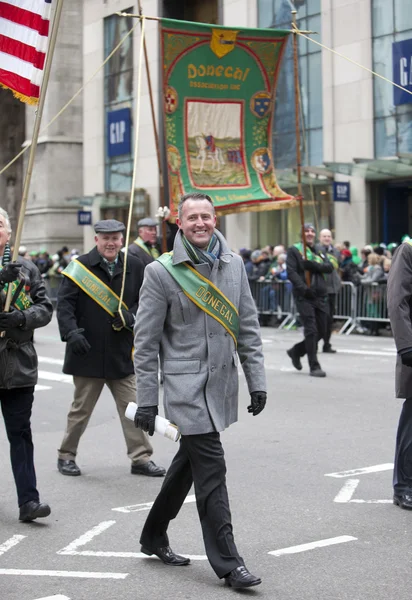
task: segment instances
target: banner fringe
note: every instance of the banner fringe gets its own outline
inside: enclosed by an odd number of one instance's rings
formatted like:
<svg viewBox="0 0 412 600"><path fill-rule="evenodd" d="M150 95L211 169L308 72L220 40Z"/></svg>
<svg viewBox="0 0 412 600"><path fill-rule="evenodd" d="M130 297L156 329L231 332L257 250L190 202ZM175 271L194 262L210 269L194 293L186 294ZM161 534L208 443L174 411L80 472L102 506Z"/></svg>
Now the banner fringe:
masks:
<svg viewBox="0 0 412 600"><path fill-rule="evenodd" d="M14 97L24 103L31 105L37 105L38 103L38 98L30 97L20 93L15 90L9 86L0 82L0 87L6 90L10 90L13 94Z"/></svg>

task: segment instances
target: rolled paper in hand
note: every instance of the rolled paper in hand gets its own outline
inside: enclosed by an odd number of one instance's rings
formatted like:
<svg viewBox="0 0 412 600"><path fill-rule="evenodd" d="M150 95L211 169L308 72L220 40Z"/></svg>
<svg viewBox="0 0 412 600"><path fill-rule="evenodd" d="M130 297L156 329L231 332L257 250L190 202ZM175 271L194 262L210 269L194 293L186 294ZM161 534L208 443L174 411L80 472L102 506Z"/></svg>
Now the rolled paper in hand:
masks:
<svg viewBox="0 0 412 600"><path fill-rule="evenodd" d="M168 420L161 416L157 415L155 421L155 432L173 441L178 441L180 437L180 433L177 427ZM137 404L133 402L129 402L125 412L125 417L133 421L134 421L135 413L138 408Z"/></svg>

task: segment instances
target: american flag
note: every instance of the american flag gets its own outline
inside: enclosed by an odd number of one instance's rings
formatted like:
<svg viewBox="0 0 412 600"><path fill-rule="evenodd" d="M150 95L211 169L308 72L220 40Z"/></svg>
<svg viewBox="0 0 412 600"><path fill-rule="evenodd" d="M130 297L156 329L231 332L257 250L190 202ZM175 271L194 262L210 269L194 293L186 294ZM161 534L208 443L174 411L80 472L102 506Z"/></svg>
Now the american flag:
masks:
<svg viewBox="0 0 412 600"><path fill-rule="evenodd" d="M0 86L10 89L17 98L30 104L38 104L48 41L51 5L52 0L0 0Z"/></svg>

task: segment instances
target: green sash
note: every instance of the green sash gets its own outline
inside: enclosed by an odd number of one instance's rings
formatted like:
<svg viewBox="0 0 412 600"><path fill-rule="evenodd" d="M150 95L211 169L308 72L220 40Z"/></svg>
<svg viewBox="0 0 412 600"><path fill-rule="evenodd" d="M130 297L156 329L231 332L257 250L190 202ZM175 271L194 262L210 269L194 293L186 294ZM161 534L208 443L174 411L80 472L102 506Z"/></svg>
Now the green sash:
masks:
<svg viewBox="0 0 412 600"><path fill-rule="evenodd" d="M186 263L182 263L177 265L173 265L172 258L172 253L166 253L157 259L166 269L169 273L179 285L187 297L202 310L221 324L231 336L236 344L239 332L239 317L237 309L223 293L211 282L196 271L193 267Z"/></svg>
<svg viewBox="0 0 412 600"><path fill-rule="evenodd" d="M13 305L20 310L24 310L32 306L33 302L29 295L25 294L24 288L20 292L17 298L13 301ZM12 284L12 299L20 282L15 280ZM4 284L3 291L7 294L9 284ZM0 264L0 270L3 268Z"/></svg>
<svg viewBox="0 0 412 600"><path fill-rule="evenodd" d="M139 237L133 242L137 245L147 253L155 259L158 259L160 254L159 255L159 251L155 248L151 247L150 250L140 237Z"/></svg>
<svg viewBox="0 0 412 600"><path fill-rule="evenodd" d="M320 263L324 263L321 257L311 251L311 250L307 245L306 248L306 258L304 255L304 250L303 245L302 243L298 243L294 245L297 249L298 249L302 256L308 260Z"/></svg>
<svg viewBox="0 0 412 600"><path fill-rule="evenodd" d="M81 263L77 260L72 260L62 273L62 274L70 279L75 283L90 297L101 307L113 317L114 313L118 311L120 299L117 294ZM122 306L127 310L129 309L123 301Z"/></svg>

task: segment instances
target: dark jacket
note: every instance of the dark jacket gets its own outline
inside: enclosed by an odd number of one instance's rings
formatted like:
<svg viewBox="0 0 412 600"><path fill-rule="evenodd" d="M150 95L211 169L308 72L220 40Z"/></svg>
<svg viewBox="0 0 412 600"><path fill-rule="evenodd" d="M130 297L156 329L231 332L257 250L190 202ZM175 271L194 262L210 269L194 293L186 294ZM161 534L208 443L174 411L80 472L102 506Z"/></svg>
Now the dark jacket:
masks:
<svg viewBox="0 0 412 600"><path fill-rule="evenodd" d="M7 333L5 338L0 338L0 388L7 389L22 387L30 387L36 385L38 376L38 364L37 355L33 343L33 330L45 326L51 321L53 311L51 302L47 296L43 280L38 269L32 261L19 257L19 261L23 266L20 272L26 276L27 285L26 294L32 298L33 305L24 311L26 322L24 326Z"/></svg>
<svg viewBox="0 0 412 600"><path fill-rule="evenodd" d="M328 294L338 294L341 288L341 280L338 269L334 268L333 269L332 273L325 275L327 286ZM318 253L324 253L328 258L328 254L334 257L339 265L340 259L340 252L332 246L327 246L319 244L316 248Z"/></svg>
<svg viewBox="0 0 412 600"><path fill-rule="evenodd" d="M154 260L153 256L147 252L134 242L128 246L128 255L136 257L141 260L145 268L149 264L153 262ZM160 254L161 254L160 249L158 249Z"/></svg>
<svg viewBox="0 0 412 600"><path fill-rule="evenodd" d="M299 250L294 245L287 250L287 269L288 277L293 285L293 293L297 299L302 299L308 287L306 282L303 258ZM324 274L332 273L333 267L331 263L327 260L326 256L317 252L315 248L310 248L313 254L316 254L322 258L323 263L318 263L314 261L311 262L311 283L310 287L317 297L323 297L327 296L328 292L327 284L325 279Z"/></svg>
<svg viewBox="0 0 412 600"><path fill-rule="evenodd" d="M66 348L63 372L71 375L109 379L121 379L134 373L132 360L133 332L124 328L119 331L115 331L112 326L113 318L70 279L64 276L58 293L57 314L60 333L62 340L66 341L68 333L79 328L84 329L84 335L91 346L90 351L84 356L76 356L71 350L68 344ZM79 261L119 296L121 291L124 259L124 255L121 251L112 278L105 263L95 247L89 253L78 257ZM139 293L143 280L144 267L141 261L135 257L128 255L124 299L129 311L136 315Z"/></svg>

